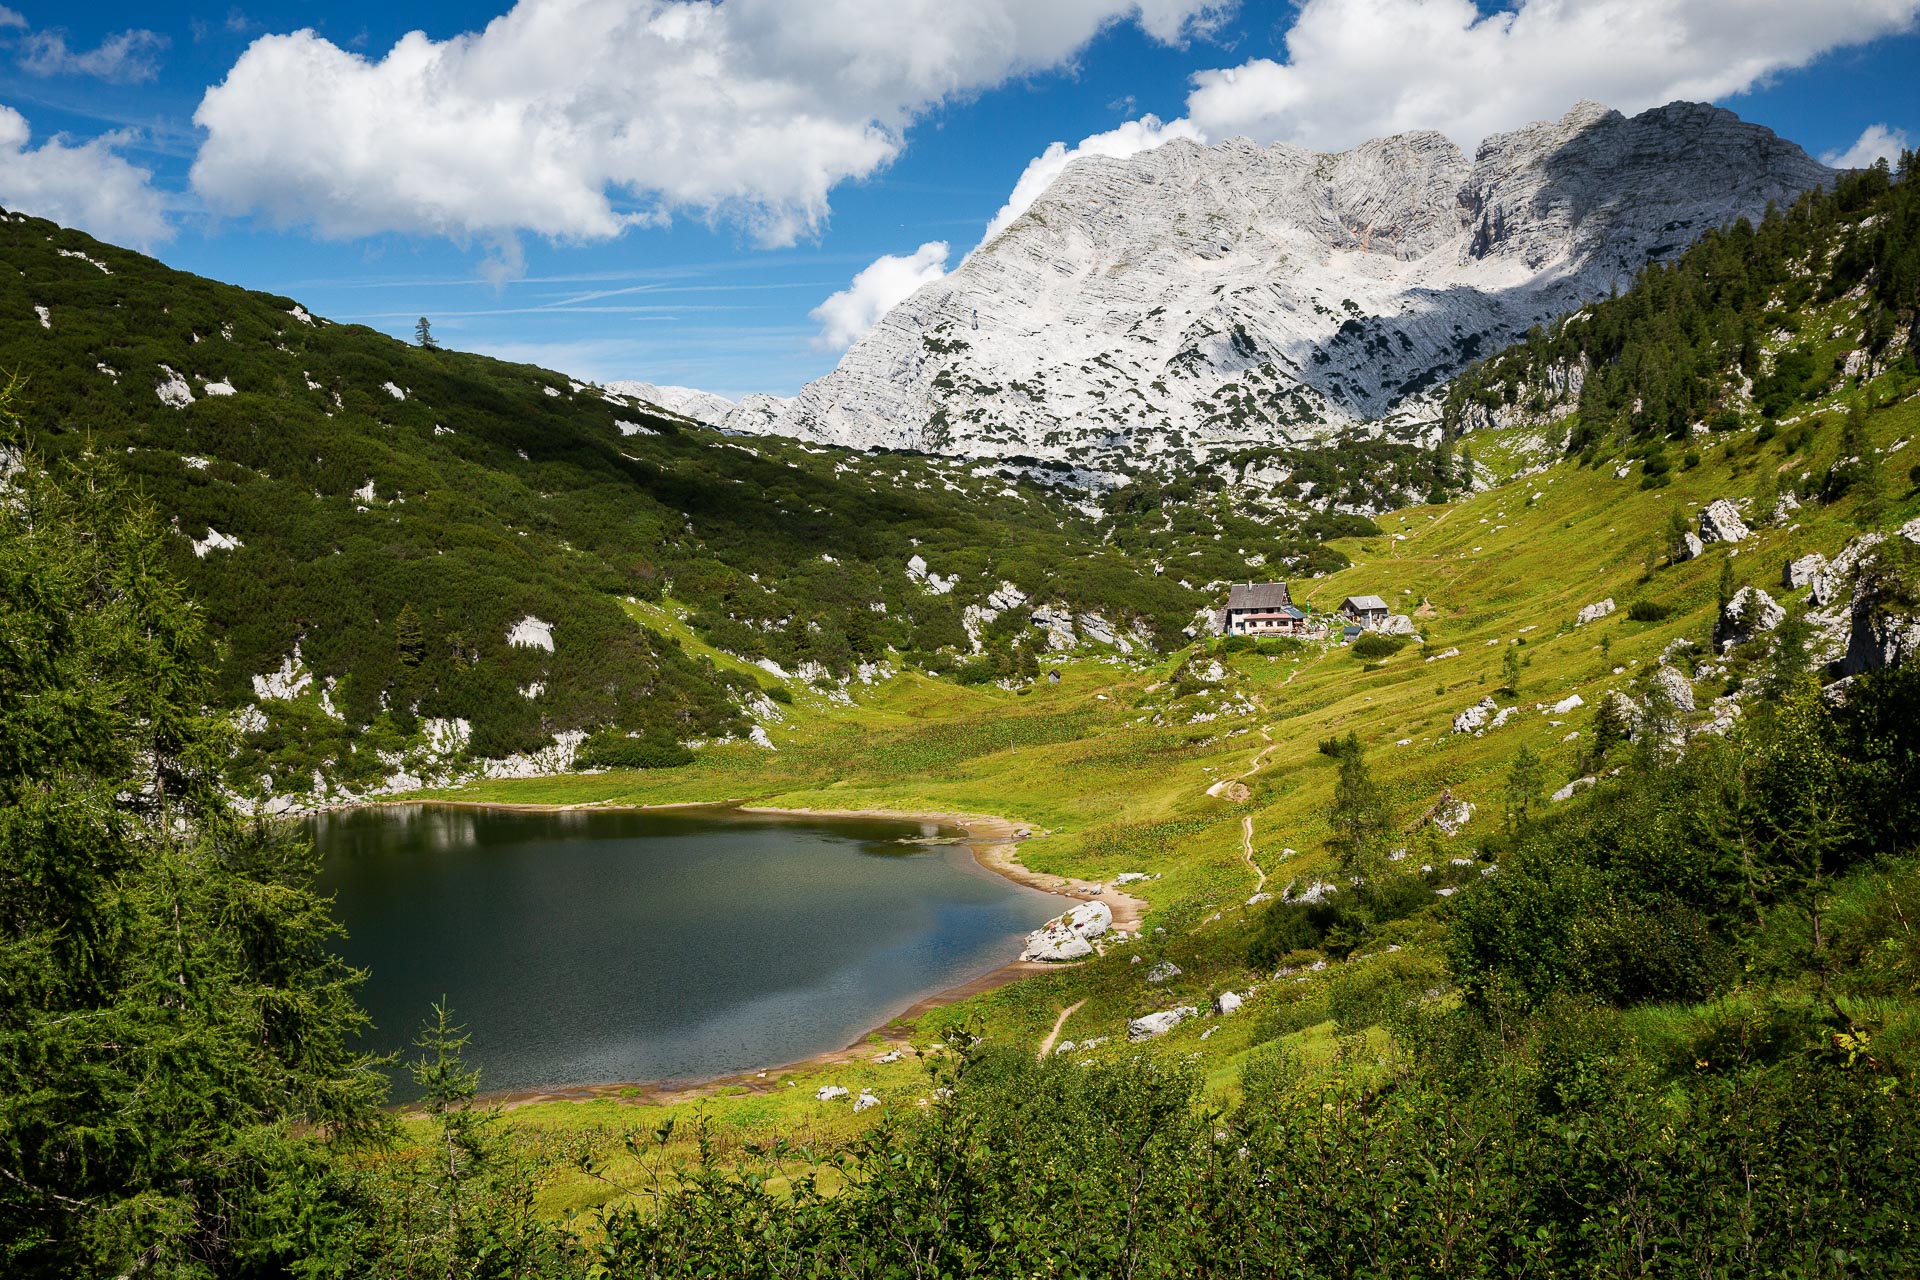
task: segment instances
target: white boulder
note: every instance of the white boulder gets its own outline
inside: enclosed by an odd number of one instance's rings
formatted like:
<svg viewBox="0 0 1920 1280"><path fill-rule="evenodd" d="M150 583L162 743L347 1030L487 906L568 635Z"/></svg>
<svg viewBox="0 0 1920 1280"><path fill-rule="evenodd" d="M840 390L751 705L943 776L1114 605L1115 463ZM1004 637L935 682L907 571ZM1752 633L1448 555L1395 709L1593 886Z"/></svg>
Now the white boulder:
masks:
<svg viewBox="0 0 1920 1280"><path fill-rule="evenodd" d="M1699 516L1699 533L1702 540L1708 544L1723 542L1733 543L1744 540L1750 532L1733 503L1726 499L1719 499L1708 505Z"/></svg>
<svg viewBox="0 0 1920 1280"><path fill-rule="evenodd" d="M1164 960L1155 964L1146 975L1146 981L1153 984L1163 983L1182 974L1182 970L1172 962Z"/></svg>
<svg viewBox="0 0 1920 1280"><path fill-rule="evenodd" d="M1813 553L1788 562L1783 569L1782 584L1786 590L1795 590L1812 584L1825 568L1827 563L1826 557Z"/></svg>
<svg viewBox="0 0 1920 1280"><path fill-rule="evenodd" d="M822 1102L835 1100L849 1096L850 1092L846 1087L838 1086L823 1086L816 1092L816 1100Z"/></svg>
<svg viewBox="0 0 1920 1280"><path fill-rule="evenodd" d="M853 1111L857 1114L881 1105L881 1100L869 1090L863 1089L854 1102Z"/></svg>
<svg viewBox="0 0 1920 1280"><path fill-rule="evenodd" d="M1222 1015L1230 1015L1236 1012L1243 1006L1245 1002L1243 997L1231 991L1226 991L1217 996L1214 1002L1215 1011Z"/></svg>
<svg viewBox="0 0 1920 1280"><path fill-rule="evenodd" d="M1132 1019L1128 1026L1128 1039L1137 1042L1165 1035L1181 1023L1198 1015L1198 1010L1193 1006L1182 1005L1171 1009Z"/></svg>
<svg viewBox="0 0 1920 1280"><path fill-rule="evenodd" d="M1582 607L1576 614L1576 625L1583 625L1600 620L1614 612L1616 607L1612 597Z"/></svg>
<svg viewBox="0 0 1920 1280"><path fill-rule="evenodd" d="M1112 924L1112 910L1103 902L1094 901L1081 904L1029 934L1021 959L1036 961L1063 961L1081 958L1093 953L1091 940L1106 933Z"/></svg>

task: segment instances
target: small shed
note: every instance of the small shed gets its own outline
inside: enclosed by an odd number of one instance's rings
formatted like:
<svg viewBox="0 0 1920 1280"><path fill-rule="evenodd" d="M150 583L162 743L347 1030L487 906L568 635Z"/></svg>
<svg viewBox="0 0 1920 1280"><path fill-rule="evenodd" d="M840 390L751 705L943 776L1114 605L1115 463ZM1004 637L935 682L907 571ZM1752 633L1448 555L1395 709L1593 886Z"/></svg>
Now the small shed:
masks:
<svg viewBox="0 0 1920 1280"><path fill-rule="evenodd" d="M1378 595L1346 596L1340 607L1340 612L1352 622L1367 629L1377 628L1385 624L1390 613L1388 604Z"/></svg>

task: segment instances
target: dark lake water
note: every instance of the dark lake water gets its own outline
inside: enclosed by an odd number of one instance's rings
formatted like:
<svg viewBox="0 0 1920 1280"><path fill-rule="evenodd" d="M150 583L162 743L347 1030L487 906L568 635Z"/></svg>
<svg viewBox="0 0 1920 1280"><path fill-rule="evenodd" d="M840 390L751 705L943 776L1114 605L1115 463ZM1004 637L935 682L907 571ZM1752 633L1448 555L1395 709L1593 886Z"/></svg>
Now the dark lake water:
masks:
<svg viewBox="0 0 1920 1280"><path fill-rule="evenodd" d="M965 846L920 843L955 831L922 822L771 817L716 810L535 812L423 806L387 806L318 815L308 825L325 859L321 888L337 896L337 913L350 933L340 947L347 960L371 971L360 998L376 1022L370 1048L408 1049L432 1002L444 996L472 1036L468 1062L481 1068L483 1091L595 1082L689 1080L772 1066L844 1046L927 994L983 974L1017 956L1022 936L1059 910L1060 900L982 870Z"/></svg>

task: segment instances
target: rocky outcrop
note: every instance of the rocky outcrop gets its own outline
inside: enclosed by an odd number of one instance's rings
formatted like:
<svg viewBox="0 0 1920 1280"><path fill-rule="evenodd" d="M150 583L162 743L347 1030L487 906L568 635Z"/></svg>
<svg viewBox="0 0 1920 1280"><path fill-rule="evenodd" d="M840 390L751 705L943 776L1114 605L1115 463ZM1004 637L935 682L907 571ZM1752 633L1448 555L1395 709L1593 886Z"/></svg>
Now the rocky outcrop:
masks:
<svg viewBox="0 0 1920 1280"><path fill-rule="evenodd" d="M1737 543L1749 536L1750 532L1733 503L1725 498L1710 503L1701 513L1699 519L1699 535L1702 541L1709 544L1724 542Z"/></svg>
<svg viewBox="0 0 1920 1280"><path fill-rule="evenodd" d="M1700 537L1689 530L1682 535L1680 548L1674 558L1676 562L1683 562L1695 559L1704 554L1705 546Z"/></svg>
<svg viewBox="0 0 1920 1280"><path fill-rule="evenodd" d="M1197 454L1256 442L1321 440L1354 423L1413 435L1438 419L1437 389L1474 360L1629 281L1649 258L1670 258L1705 231L1831 181L1833 174L1792 144L1719 108L1678 102L1630 117L1584 102L1561 118L1486 139L1472 158L1435 132L1402 133L1329 156L1287 143L1177 141L1127 158L1085 157L1073 162L1023 215L953 270L902 301L768 426L775 433L852 446L902 447L985 457L1029 456L1100 468L1139 464L1171 471Z"/></svg>
<svg viewBox="0 0 1920 1280"><path fill-rule="evenodd" d="M1753 586L1739 588L1722 610L1715 624L1714 642L1723 650L1751 639L1778 626L1785 616L1785 610L1765 591Z"/></svg>
<svg viewBox="0 0 1920 1280"><path fill-rule="evenodd" d="M1613 613L1616 607L1613 598L1609 598L1583 607L1576 612L1575 626L1585 625L1599 620Z"/></svg>
<svg viewBox="0 0 1920 1280"><path fill-rule="evenodd" d="M1652 686L1677 712L1690 713L1695 710L1696 705L1692 682L1683 672L1672 666L1661 665L1649 679Z"/></svg>
<svg viewBox="0 0 1920 1280"><path fill-rule="evenodd" d="M1913 523L1914 539L1904 536L1884 541L1860 564L1851 610L1851 624L1845 653L1840 662L1840 675L1849 676L1896 667L1920 655L1920 546L1920 522Z"/></svg>
<svg viewBox="0 0 1920 1280"><path fill-rule="evenodd" d="M1784 566L1782 584L1786 590L1796 590L1809 585L1825 570L1827 563L1825 557L1815 553L1790 561Z"/></svg>
<svg viewBox="0 0 1920 1280"><path fill-rule="evenodd" d="M1452 730L1455 734L1472 732L1482 729L1496 712L1497 704L1490 694L1460 713L1453 720Z"/></svg>

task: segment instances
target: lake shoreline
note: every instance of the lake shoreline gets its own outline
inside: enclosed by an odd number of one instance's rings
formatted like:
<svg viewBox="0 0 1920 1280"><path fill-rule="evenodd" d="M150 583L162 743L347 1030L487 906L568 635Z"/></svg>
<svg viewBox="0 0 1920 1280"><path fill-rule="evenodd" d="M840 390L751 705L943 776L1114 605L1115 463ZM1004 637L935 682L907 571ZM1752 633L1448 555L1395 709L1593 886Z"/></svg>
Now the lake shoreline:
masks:
<svg viewBox="0 0 1920 1280"><path fill-rule="evenodd" d="M590 802L565 804L394 798L357 806L371 808L413 804L529 812L719 810L755 816L935 822L959 829L976 865L984 871L1072 902L1103 901L1113 913L1115 929L1135 929L1150 904L1103 883L1036 871L1019 861L1018 846L1035 835L1031 826L993 815L881 809L823 809L751 805L740 799L633 804ZM637 1105L670 1105L710 1096L726 1088L766 1094L779 1087L779 1077L798 1071L830 1067L853 1061L863 1052L884 1053L894 1049L912 1052L904 1030L892 1030L933 1010L1037 974L1070 966L1016 959L974 977L928 993L841 1048L761 1069L684 1082L614 1082L483 1092L478 1100L508 1109L542 1102L612 1100Z"/></svg>

